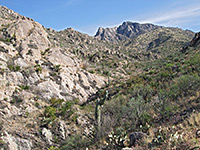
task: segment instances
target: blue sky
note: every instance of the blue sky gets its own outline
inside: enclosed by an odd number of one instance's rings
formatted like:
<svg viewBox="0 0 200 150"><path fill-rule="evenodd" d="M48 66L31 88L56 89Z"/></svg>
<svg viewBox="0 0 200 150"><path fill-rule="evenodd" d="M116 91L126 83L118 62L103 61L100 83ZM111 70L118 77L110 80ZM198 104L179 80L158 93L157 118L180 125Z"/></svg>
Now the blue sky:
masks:
<svg viewBox="0 0 200 150"><path fill-rule="evenodd" d="M124 21L130 21L144 23L152 23L160 25L178 27L185 29L189 29L196 32L200 31L200 0L0 0L0 4L9 8L25 16L32 18L46 27L51 27L56 30L62 30L66 28L71 27L78 31L92 35L94 35L98 27L111 27L120 25Z"/></svg>

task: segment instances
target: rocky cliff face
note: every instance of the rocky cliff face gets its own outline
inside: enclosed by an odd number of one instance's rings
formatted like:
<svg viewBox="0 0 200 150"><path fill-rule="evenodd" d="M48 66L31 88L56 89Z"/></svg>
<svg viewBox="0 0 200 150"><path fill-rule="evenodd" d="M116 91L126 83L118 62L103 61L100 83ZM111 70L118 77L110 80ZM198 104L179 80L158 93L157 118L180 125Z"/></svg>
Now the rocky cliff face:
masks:
<svg viewBox="0 0 200 150"><path fill-rule="evenodd" d="M30 87L33 91L32 92L36 93L36 91L44 91L38 93L40 97L45 99L49 99L50 97L67 98L65 95L69 94L70 95L78 98L82 101L85 101L90 94L94 93L96 88L100 88L104 83L104 79L91 74L85 71L81 67L82 63L79 59L75 58L73 54L69 53L66 49L54 45L49 41L47 32L46 32L44 27L38 23L28 18L19 15L8 9L1 7L1 39L0 43L1 49L2 64L1 67L6 70L2 76L6 77L9 82L11 77L7 74L12 74L13 79L12 83L16 85L25 84ZM12 95L12 92L9 93Z"/></svg>
<svg viewBox="0 0 200 150"><path fill-rule="evenodd" d="M107 41L111 41L116 43L117 42L125 40L132 39L137 36L142 34L153 30L159 28L163 28L152 24L142 24L130 22L124 22L123 24L118 27L112 28L107 28L105 29L100 27L97 32L95 36L96 37L99 39Z"/></svg>
<svg viewBox="0 0 200 150"><path fill-rule="evenodd" d="M200 46L200 32L198 33L196 33L194 37L191 41L192 42L189 42L186 46L182 47L184 48L180 51L185 52L190 48L199 48Z"/></svg>
<svg viewBox="0 0 200 150"><path fill-rule="evenodd" d="M20 15L5 7L0 6L0 86L0 113L2 124L1 138L5 143L3 144L11 150L22 149L33 149L37 147L37 142L41 143L40 149L44 148L46 144L51 144L53 134L51 130L39 127L39 116L44 110L45 106L48 106L51 99L61 99L65 102L75 100L73 99L78 99L79 103L85 102L89 96L93 94L106 83L105 78L88 72L84 69L84 63L67 50L56 45L49 40L47 31L43 26L31 19ZM64 122L62 125L62 134L65 138L68 128ZM36 133L41 129L43 133ZM47 142L41 141L45 137ZM29 118L25 116L29 114Z"/></svg>
<svg viewBox="0 0 200 150"><path fill-rule="evenodd" d="M142 62L161 58L167 53L176 51L190 40L195 33L174 28L165 28L150 24L142 24L125 22L118 27L104 29L100 27L95 37L90 36L76 31L71 28L58 32L51 29L47 29L38 23L31 19L20 15L5 7L0 6L0 133L0 149L20 150L43 149L48 149L51 145L58 146L72 135L78 133L92 137L95 129L94 124L94 116L95 104L87 106L79 106L89 100L96 100L102 91L100 90L107 82L108 78L120 84L129 78L133 74L138 74L141 70L137 65ZM198 40L194 40L193 45L198 44ZM195 39L200 39L198 34ZM111 91L111 95L116 93Z"/></svg>
<svg viewBox="0 0 200 150"><path fill-rule="evenodd" d="M194 47L199 47L200 45L200 33L196 33L194 38L193 39L189 44L189 46Z"/></svg>

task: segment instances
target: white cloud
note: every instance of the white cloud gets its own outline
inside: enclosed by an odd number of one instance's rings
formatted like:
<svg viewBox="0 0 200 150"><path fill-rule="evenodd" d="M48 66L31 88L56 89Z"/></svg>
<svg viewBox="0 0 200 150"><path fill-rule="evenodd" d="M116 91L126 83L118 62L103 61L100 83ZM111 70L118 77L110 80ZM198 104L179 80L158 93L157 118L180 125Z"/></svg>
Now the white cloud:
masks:
<svg viewBox="0 0 200 150"><path fill-rule="evenodd" d="M64 3L59 3L58 5L54 5L56 6L52 8L52 7L47 8L41 11L30 14L30 15L35 16L33 15L37 16L36 15L53 13L59 11L57 10L62 10L67 8L68 7L72 5L77 1L79 0L68 0Z"/></svg>
<svg viewBox="0 0 200 150"><path fill-rule="evenodd" d="M66 2L64 6L63 4L63 7L66 7L71 5L78 0L70 0Z"/></svg>
<svg viewBox="0 0 200 150"><path fill-rule="evenodd" d="M154 15L154 17L151 17L147 19L140 21L141 22L160 24L169 25L178 25L186 23L191 20L191 19L196 17L200 17L200 5L195 5L197 6L188 6L180 8L172 9L173 10L168 9L167 11L163 12L159 12L160 15Z"/></svg>

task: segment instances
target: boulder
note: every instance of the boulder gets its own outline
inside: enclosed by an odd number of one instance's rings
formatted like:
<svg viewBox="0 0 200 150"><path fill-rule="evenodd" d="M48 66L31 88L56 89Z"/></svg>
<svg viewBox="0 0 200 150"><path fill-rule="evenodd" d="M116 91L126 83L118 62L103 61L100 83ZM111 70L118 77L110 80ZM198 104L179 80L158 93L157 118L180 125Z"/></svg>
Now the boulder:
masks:
<svg viewBox="0 0 200 150"><path fill-rule="evenodd" d="M51 131L45 128L42 129L42 134L50 145L52 144L53 135L52 135Z"/></svg>

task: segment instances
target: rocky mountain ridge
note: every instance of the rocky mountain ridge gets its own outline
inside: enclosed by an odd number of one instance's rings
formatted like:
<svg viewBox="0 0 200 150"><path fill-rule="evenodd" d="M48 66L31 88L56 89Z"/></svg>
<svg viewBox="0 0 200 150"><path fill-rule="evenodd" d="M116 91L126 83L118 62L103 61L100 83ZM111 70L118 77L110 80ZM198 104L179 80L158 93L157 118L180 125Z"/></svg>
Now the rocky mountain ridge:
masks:
<svg viewBox="0 0 200 150"><path fill-rule="evenodd" d="M130 76L129 74L133 68L127 66L128 62L132 61L133 62L149 61L161 58L172 52L178 51L194 37L194 33L190 31L185 31L181 29L177 28L170 28L160 27L153 25L158 28L154 29L145 33L142 33L134 37L133 39L129 38L127 40L119 41L116 44L110 41L100 40L98 38L86 35L71 29L70 28L62 31L56 32L52 32L52 30L46 30L49 34L49 38L51 42L67 49L76 56L84 61L86 68L89 72L93 72L100 74L104 76L106 73L110 72L112 77ZM126 23L123 23L123 26L126 26Z"/></svg>
<svg viewBox="0 0 200 150"><path fill-rule="evenodd" d="M3 60L6 59L7 61L3 61L5 69L9 66L18 66L20 71L22 72L30 70L28 75L32 75L30 77L28 76L26 80L28 86L36 84L37 87L43 89L47 82L53 87L57 87L56 82L57 80L57 83L61 82L60 92L55 89L56 93L66 93L66 91L62 91L62 89L69 89L70 93L72 93L73 87L76 87L76 82L78 81L73 81L73 79L81 79L83 82L84 88L90 84L89 82L84 79L88 77L92 81L93 76L81 69L81 61L76 58L70 53L69 53L64 49L52 45L48 38L48 34L42 26L38 23L32 20L9 11L6 11L12 16L18 16L14 19L11 19L7 22L3 21L4 19L1 22L1 35L2 33L1 46L2 50L9 53L2 53ZM63 78L58 76L64 74L67 78L68 74L72 74L70 79ZM47 92L51 97L55 96L61 98L67 98L60 95L51 94ZM56 70L59 75L51 76L54 72L54 75ZM45 94L41 94L45 99L50 97L45 96ZM98 85L101 81L95 81ZM10 55L12 60L8 61ZM53 80L49 80L50 77L54 78ZM9 17L7 14L3 16ZM37 72L33 72L35 68ZM40 80L45 80L42 82L38 81ZM6 41L7 45L3 42ZM61 73L58 72L62 69ZM3 6L2 9L6 9ZM56 65L58 67L55 69ZM47 79L50 81L45 81ZM4 12L5 10L0 11ZM2 36L6 35L6 37ZM80 85L77 87L81 87ZM2 24L7 23L9 24ZM54 91L53 89L50 90ZM77 74L74 73L77 72Z"/></svg>
<svg viewBox="0 0 200 150"><path fill-rule="evenodd" d="M105 29L101 27L98 30L95 36L96 37L99 39L107 41L111 41L116 43L120 41L131 39L142 34L153 30L158 28L162 28L161 26L157 26L152 24L142 24L130 22L123 22L123 24L118 27L110 28L105 28Z"/></svg>
<svg viewBox="0 0 200 150"><path fill-rule="evenodd" d="M6 147L11 150L22 149L46 149L45 146L52 143L53 133L48 129L44 127L40 128L41 115L44 116L44 111L52 100L63 100L63 103L73 103L74 98L80 104L86 101L89 96L93 94L106 83L106 79L104 77L87 72L84 68L81 60L71 53L68 50L55 45L48 39L48 34L43 26L31 19L20 15L9 9L1 5L0 10L0 64L0 82L1 86L0 91L0 101L1 105L0 109L1 121L3 125L1 128L1 138L4 142ZM65 123L63 124L61 119L62 129L64 138L72 132L67 133L66 131L72 129ZM30 127L28 127L28 123L35 124L33 128L31 126L33 132L30 132ZM42 130L41 136L37 133L35 134L38 130ZM74 130L77 130L76 124L74 128ZM84 122L82 126L86 126ZM27 119L26 115L30 116ZM36 121L31 122L32 119ZM36 145L38 141L40 144ZM81 116L82 114L77 115Z"/></svg>
<svg viewBox="0 0 200 150"><path fill-rule="evenodd" d="M94 143L98 141L97 134L96 112L98 103L103 106L104 101L108 96L110 101L106 101L105 107L99 107L103 110L102 119L102 124L107 124L109 119L108 129L109 131L116 118L110 120L113 116L118 118L113 111L121 110L125 105L119 108L113 104L118 104L118 99L123 98L126 103L144 93L145 96L139 98L149 99L149 85L152 85L151 94L156 89L155 85L151 81L150 76L155 75L155 79L160 78L159 71L161 72L161 79L164 77L171 78L180 74L175 72L181 65L177 63L183 61L176 58L176 66L169 63L157 68L165 67L166 72L162 72L164 70L150 70L147 64L151 65L157 61L163 61L170 55L177 55L183 46L188 43L191 48L199 45L199 34L190 42L194 35L192 31L186 31L176 28L167 28L149 24L142 24L125 22L118 27L107 29L100 28L95 37L90 36L76 31L71 28L61 31L55 31L51 29L47 29L32 19L21 15L3 6L0 6L0 117L0 149L16 150L47 149L54 150L61 146L62 150L69 149L71 143L75 144L80 141L78 144L79 148L84 147L91 147L92 150L96 144L99 149L107 145L112 147L113 141L105 141L100 145ZM159 99L156 91L151 96L153 100ZM149 82L142 91L139 84ZM89 143L85 144L85 139L89 139ZM133 102L135 107L138 103ZM156 65L150 68L155 69ZM131 105L127 103L127 107ZM147 103L143 103L145 107ZM71 149L76 149L72 146Z"/></svg>

